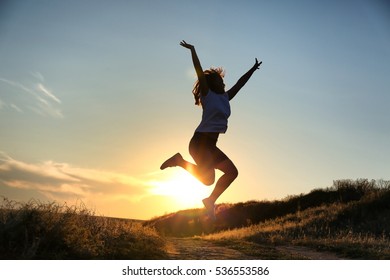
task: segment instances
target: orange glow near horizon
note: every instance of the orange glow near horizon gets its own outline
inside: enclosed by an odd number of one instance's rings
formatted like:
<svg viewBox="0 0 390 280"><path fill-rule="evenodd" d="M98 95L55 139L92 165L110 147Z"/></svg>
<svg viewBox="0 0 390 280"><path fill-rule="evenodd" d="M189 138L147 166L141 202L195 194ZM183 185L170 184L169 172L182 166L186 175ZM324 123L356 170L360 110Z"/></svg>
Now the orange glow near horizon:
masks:
<svg viewBox="0 0 390 280"><path fill-rule="evenodd" d="M202 207L202 199L209 196L211 189L207 187L201 183L194 177L183 170L176 170L171 173L166 179L159 181L149 182L154 187L151 191L152 194L167 196L172 198L176 201L176 205L173 205L173 207L188 208L195 208Z"/></svg>

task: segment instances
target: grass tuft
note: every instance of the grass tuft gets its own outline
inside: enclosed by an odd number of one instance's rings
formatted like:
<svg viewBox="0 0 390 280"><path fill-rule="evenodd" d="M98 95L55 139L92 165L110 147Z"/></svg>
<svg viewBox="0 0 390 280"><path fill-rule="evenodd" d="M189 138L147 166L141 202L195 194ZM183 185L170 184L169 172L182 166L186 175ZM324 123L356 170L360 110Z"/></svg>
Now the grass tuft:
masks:
<svg viewBox="0 0 390 280"><path fill-rule="evenodd" d="M32 200L27 203L18 203L3 197L0 207L0 259L157 259L165 257L164 248L165 242L154 229L144 226L139 222L95 216L93 211L89 210L81 203L75 206L61 205L54 202L50 203L42 203L38 201Z"/></svg>

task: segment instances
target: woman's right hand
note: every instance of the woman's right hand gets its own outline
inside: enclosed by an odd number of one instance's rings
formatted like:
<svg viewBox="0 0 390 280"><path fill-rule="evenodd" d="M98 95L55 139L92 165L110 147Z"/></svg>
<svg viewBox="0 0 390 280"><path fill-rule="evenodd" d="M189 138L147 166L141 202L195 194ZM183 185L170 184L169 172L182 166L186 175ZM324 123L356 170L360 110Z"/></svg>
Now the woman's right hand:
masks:
<svg viewBox="0 0 390 280"><path fill-rule="evenodd" d="M180 42L180 45L188 49L193 50L194 48L194 46L190 44L189 44L183 40Z"/></svg>

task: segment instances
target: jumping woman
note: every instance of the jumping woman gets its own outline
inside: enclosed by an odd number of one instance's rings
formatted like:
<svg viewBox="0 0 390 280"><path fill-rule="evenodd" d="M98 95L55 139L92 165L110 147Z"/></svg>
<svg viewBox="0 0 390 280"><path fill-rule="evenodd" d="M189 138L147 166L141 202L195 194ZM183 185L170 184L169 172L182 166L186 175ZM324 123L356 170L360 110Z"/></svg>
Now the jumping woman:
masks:
<svg viewBox="0 0 390 280"><path fill-rule="evenodd" d="M198 78L192 91L194 96L196 105L201 105L203 110L201 121L189 143L189 152L196 164L191 163L185 160L180 153L174 155L163 163L160 168L162 170L168 167L181 167L189 172L205 185L210 186L215 182L215 169L221 170L224 174L219 178L210 196L202 200L205 207L210 218L215 219L215 203L218 198L238 176L238 170L234 164L216 145L220 133L225 133L227 129L228 119L230 115L230 100L234 98L239 91L246 83L252 75L260 66L262 62L255 59L255 63L237 82L231 89L225 92L225 85L223 80L224 74L222 68L211 68L203 72L200 61L193 45L189 44L183 40L180 45L190 50L194 67Z"/></svg>

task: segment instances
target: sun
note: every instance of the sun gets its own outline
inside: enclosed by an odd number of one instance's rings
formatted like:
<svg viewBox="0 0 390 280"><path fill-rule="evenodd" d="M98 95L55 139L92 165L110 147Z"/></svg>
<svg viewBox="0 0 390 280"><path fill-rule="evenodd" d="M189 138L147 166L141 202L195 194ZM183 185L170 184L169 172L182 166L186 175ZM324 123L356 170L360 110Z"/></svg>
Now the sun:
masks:
<svg viewBox="0 0 390 280"><path fill-rule="evenodd" d="M153 194L167 196L174 198L178 206L185 208L194 208L203 207L202 199L209 196L211 189L201 183L195 178L184 170L177 170L169 173L166 179L157 182L153 182L153 187L154 187L151 191Z"/></svg>

